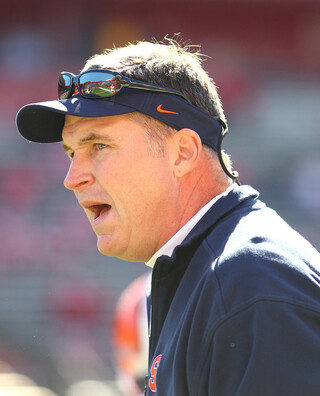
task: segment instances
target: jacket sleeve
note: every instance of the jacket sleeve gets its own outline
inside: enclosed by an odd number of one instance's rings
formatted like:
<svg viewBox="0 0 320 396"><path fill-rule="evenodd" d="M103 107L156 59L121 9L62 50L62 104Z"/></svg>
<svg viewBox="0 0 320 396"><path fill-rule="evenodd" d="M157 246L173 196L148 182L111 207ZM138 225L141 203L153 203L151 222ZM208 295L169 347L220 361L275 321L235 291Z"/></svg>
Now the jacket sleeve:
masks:
<svg viewBox="0 0 320 396"><path fill-rule="evenodd" d="M246 306L239 309L221 323L209 337L210 341L206 358L201 371L201 377L204 381L199 381L198 395L225 396L316 396L320 396L320 313L309 306L278 300L260 299Z"/></svg>

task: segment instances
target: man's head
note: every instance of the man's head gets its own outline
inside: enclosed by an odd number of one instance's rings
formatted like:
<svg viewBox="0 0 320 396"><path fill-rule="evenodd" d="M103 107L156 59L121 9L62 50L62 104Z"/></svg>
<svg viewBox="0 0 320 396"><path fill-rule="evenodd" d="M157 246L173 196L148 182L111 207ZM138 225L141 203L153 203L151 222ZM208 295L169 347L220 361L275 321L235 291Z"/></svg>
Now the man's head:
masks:
<svg viewBox="0 0 320 396"><path fill-rule="evenodd" d="M122 48L110 50L89 59L82 71L86 77L94 76L93 69L114 71L118 75L114 78L117 83L128 78L142 82L180 91L187 99L175 94L143 89L122 88L120 93L110 98L88 98L83 96L91 81L82 85L78 77L72 79L74 95L59 101L29 105L19 111L17 121L18 127L22 135L30 140L48 142L63 140L64 148L71 159L71 165L64 185L74 192L80 204L84 209L98 238L98 248L102 253L133 261L146 261L184 225L196 212L214 196L225 190L232 180L223 172L217 157L225 120L220 100L214 83L202 68L199 54L190 52L188 48L183 48L170 39L166 44L142 42ZM231 173L230 159L226 155L224 159ZM94 84L101 84L99 79Z"/></svg>
<svg viewBox="0 0 320 396"><path fill-rule="evenodd" d="M166 38L164 42L149 42L141 41L136 44L130 44L124 47L110 49L89 58L81 72L94 69L104 69L113 70L119 72L127 77L165 87L174 89L182 93L196 106L213 116L217 117L226 124L226 120L221 101L214 81L202 67L202 56L197 46L183 46L174 40ZM160 151L163 144L163 140L168 134L173 133L174 128L147 116L142 113L137 113L133 115L136 116L142 121L148 124L148 130L152 131L151 142L154 145L157 141ZM229 156L223 152L223 160L228 169L231 173L232 165Z"/></svg>

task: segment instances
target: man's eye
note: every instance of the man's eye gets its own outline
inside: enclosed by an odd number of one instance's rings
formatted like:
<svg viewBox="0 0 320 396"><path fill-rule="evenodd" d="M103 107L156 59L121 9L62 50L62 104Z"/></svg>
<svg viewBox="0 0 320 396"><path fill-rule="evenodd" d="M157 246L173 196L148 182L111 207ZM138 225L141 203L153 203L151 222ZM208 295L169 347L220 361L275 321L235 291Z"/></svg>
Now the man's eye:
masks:
<svg viewBox="0 0 320 396"><path fill-rule="evenodd" d="M94 146L97 150L101 150L107 147L107 145L102 143L95 143Z"/></svg>

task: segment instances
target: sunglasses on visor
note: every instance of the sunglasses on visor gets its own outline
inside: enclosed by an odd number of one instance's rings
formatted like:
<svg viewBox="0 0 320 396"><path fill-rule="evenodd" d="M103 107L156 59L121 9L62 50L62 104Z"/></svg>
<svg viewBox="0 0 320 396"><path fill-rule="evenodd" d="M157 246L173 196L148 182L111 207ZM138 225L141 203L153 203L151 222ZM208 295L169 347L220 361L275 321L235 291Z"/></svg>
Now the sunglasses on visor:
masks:
<svg viewBox="0 0 320 396"><path fill-rule="evenodd" d="M85 98L106 98L114 96L124 87L151 91L178 95L190 103L190 100L180 92L176 90L159 86L145 82L128 78L117 72L99 69L91 69L77 75L67 72L61 72L58 79L58 99L67 99L78 93Z"/></svg>

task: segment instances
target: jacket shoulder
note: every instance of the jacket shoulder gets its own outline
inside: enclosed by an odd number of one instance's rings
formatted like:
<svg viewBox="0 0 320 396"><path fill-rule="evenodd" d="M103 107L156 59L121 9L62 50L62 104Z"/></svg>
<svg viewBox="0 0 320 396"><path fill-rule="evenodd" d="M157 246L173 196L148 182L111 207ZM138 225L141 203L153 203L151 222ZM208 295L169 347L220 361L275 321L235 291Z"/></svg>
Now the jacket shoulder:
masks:
<svg viewBox="0 0 320 396"><path fill-rule="evenodd" d="M268 208L262 208L242 216L236 215L227 219L211 232L204 242L204 248L208 253L217 257L211 265L210 271L217 278L222 298L225 304L226 311L234 309L240 305L247 304L256 299L267 298L283 299L304 304L314 304L319 305L320 299L320 255L313 246L294 230L272 210ZM225 235L228 234L228 238L224 241L219 240L219 235ZM225 232L229 227L232 232Z"/></svg>

